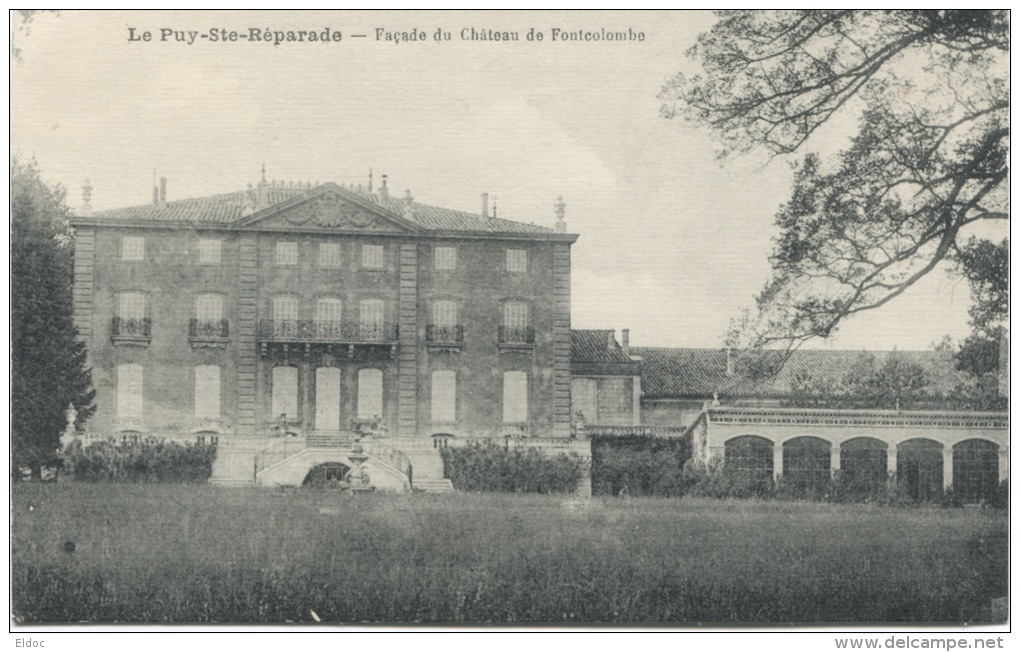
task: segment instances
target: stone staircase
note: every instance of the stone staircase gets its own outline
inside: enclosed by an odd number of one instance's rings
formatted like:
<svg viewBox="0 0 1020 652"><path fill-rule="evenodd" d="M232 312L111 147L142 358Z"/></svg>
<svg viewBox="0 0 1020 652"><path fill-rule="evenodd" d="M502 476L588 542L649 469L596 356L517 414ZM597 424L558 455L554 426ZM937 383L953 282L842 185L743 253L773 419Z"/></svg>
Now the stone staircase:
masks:
<svg viewBox="0 0 1020 652"><path fill-rule="evenodd" d="M450 481L444 477L443 463L439 452L433 445L431 438L388 438L384 440L387 444L401 451L410 458L413 470L412 489L433 493L449 493L455 491Z"/></svg>

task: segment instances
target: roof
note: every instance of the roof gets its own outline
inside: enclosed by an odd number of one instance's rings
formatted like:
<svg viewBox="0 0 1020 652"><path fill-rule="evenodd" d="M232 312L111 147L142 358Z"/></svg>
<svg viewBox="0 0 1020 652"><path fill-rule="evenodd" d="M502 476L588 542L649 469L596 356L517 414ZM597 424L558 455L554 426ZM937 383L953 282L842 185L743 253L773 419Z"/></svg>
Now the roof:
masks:
<svg viewBox="0 0 1020 652"><path fill-rule="evenodd" d="M647 397L690 397L709 398L715 392L731 396L782 397L793 394L797 383L809 382L815 387L833 387L838 392L848 375L872 358L876 366L882 365L892 356L899 356L902 361L920 366L925 371L929 382L924 391L930 395L946 395L958 386L967 382L966 373L957 370L952 353L927 351L795 350L778 373L770 377L753 378L742 372L743 366L739 352L733 354L734 373L727 376L727 351L723 349L704 349L631 347L631 353L642 358L642 389Z"/></svg>
<svg viewBox="0 0 1020 652"><path fill-rule="evenodd" d="M632 362L631 358L623 353L622 349L615 339L615 331L609 330L571 330L571 362L598 363L604 362L619 363L628 363ZM612 346L608 345L611 340Z"/></svg>
<svg viewBox="0 0 1020 652"><path fill-rule="evenodd" d="M243 220L245 203L252 190L234 192L166 202L164 207L154 203L96 212L93 218L103 221L138 221L181 222L228 225ZM534 234L554 233L552 228L423 204L414 202L413 221L428 230ZM266 197L266 209L299 198L321 187L303 183L268 182L261 185ZM392 197L384 199L376 193L368 192L360 187L329 183L346 195L374 204L396 216L404 217L405 199Z"/></svg>

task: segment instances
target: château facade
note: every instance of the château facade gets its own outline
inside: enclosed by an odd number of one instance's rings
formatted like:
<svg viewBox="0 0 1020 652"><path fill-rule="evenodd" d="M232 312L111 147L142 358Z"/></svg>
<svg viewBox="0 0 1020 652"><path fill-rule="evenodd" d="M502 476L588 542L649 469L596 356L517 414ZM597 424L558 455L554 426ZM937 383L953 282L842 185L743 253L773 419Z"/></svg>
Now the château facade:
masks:
<svg viewBox="0 0 1020 652"><path fill-rule="evenodd" d="M430 435L570 437L570 248L578 236L567 233L560 201L555 229L490 216L485 195L478 214L419 204L410 196L391 198L385 176L380 188L261 182L245 191L195 199L167 201L165 179L148 205L94 213L86 206L75 220L75 322L88 347L98 408L88 427L97 432L157 433L162 436L217 435L228 459L232 442L250 454L280 435L368 430L413 448L413 440L431 443ZM251 473L249 462L235 474Z"/></svg>

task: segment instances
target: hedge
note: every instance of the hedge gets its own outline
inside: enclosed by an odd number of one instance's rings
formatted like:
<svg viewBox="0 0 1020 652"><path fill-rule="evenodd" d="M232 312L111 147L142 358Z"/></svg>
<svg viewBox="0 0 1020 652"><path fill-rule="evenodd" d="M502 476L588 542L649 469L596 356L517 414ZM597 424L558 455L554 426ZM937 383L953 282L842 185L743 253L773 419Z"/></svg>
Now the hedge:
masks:
<svg viewBox="0 0 1020 652"><path fill-rule="evenodd" d="M185 443L152 437L124 436L119 439L112 437L84 445L79 441L73 442L64 452L64 469L77 480L87 482L164 483L205 483L211 476L217 448L216 440L207 443L203 440L198 440L194 443Z"/></svg>
<svg viewBox="0 0 1020 652"><path fill-rule="evenodd" d="M465 447L451 447L440 449L444 467L444 474L458 491L516 492L529 493L568 493L573 492L582 476L583 459L575 453L548 455L534 448L475 444Z"/></svg>
<svg viewBox="0 0 1020 652"><path fill-rule="evenodd" d="M683 473L684 464L691 458L691 446L689 438L673 438L669 439L646 436L604 436L596 435L591 438L592 456L592 495L620 495L679 496L685 493L689 483L685 481Z"/></svg>

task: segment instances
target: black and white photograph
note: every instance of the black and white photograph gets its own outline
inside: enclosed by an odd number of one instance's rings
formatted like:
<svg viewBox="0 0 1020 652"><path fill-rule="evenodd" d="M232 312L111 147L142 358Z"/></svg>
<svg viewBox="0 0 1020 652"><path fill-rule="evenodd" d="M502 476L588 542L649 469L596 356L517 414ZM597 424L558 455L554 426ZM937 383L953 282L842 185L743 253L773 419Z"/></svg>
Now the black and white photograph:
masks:
<svg viewBox="0 0 1020 652"><path fill-rule="evenodd" d="M1010 11L984 10L489 11L81 10L10 10L10 646L46 648L189 645L173 633L225 634L290 633L296 646L377 645L377 640L306 637L310 633L444 633L464 644L514 647L522 641L475 637L496 632L683 632L658 646L782 645L790 649L1005 648L1010 638L1009 235Z"/></svg>

